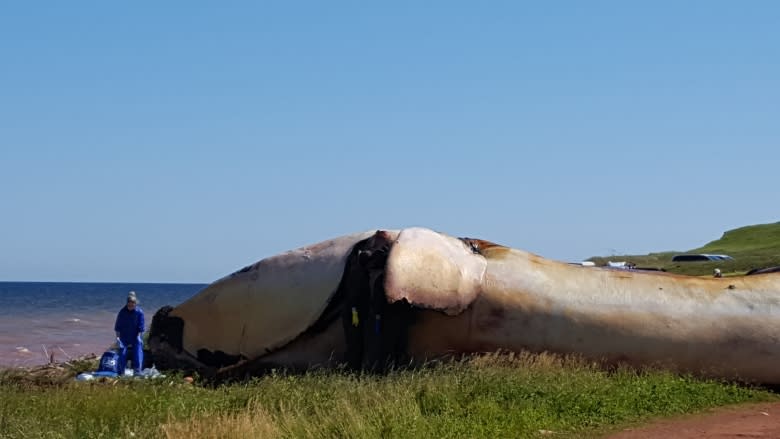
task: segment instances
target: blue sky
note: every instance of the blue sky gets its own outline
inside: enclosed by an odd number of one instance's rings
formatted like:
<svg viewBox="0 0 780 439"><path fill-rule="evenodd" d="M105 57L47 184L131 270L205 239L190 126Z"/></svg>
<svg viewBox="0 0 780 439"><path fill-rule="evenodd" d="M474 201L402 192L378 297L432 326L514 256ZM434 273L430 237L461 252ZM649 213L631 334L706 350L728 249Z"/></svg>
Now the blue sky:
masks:
<svg viewBox="0 0 780 439"><path fill-rule="evenodd" d="M778 221L780 134L780 3L767 1L609 2L232 2L224 8L190 2L8 2L0 12L0 280L208 282L263 257L354 231L424 225L453 235L481 237L557 259L578 260L595 255L689 249L718 238L723 231L743 225Z"/></svg>

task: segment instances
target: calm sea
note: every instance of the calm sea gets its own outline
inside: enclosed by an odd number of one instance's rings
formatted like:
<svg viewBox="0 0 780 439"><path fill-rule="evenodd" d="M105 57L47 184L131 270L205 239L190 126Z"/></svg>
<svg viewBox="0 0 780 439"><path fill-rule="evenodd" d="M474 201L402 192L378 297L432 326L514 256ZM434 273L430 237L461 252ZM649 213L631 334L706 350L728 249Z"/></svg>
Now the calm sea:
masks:
<svg viewBox="0 0 780 439"><path fill-rule="evenodd" d="M127 292L136 291L140 307L145 311L147 331L156 310L165 305L177 305L203 289L206 284L99 283L4 282L0 282L0 366L26 366L47 363L48 359L43 352L53 353L56 361L63 361L71 357L93 353L100 356L113 342L115 337L113 327L116 314L125 303Z"/></svg>

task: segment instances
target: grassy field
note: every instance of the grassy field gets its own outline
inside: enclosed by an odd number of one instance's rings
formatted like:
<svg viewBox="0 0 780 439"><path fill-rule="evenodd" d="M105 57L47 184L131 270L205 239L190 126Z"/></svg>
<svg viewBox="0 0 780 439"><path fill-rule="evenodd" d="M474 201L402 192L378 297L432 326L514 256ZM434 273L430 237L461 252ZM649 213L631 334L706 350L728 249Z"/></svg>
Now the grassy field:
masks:
<svg viewBox="0 0 780 439"><path fill-rule="evenodd" d="M360 376L335 372L316 372L303 375L273 374L253 381L213 387L186 384L180 375L153 381L73 382L74 370L53 377L31 378L29 373L7 371L0 373L0 438L183 437L259 437L366 438L389 437L480 437L596 436L649 418L694 412L710 407L747 402L779 400L776 395L763 390L678 376L664 371L604 370L577 358L565 358L549 355L489 355L447 364L391 373L387 376Z"/></svg>
<svg viewBox="0 0 780 439"><path fill-rule="evenodd" d="M607 260L633 262L639 267L661 268L673 273L692 275L711 275L715 268L719 268L725 273L743 273L752 269L780 265L780 222L776 223L747 226L725 232L722 237L699 248L683 251L673 251L654 253L643 255L615 255L607 257L595 257L588 259L599 265L606 265ZM681 253L698 253L727 254L733 257L734 261L722 262L672 262L672 256Z"/></svg>

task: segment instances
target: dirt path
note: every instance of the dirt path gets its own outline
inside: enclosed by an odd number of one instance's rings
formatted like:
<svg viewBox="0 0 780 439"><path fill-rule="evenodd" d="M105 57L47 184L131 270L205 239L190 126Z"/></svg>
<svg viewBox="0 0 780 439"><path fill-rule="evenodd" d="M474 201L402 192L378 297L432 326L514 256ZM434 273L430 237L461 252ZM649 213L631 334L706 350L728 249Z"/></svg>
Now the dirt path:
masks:
<svg viewBox="0 0 780 439"><path fill-rule="evenodd" d="M780 438L780 403L763 403L716 409L703 414L686 416L679 418L659 420L648 425L624 430L607 436L611 439L658 439L723 438Z"/></svg>

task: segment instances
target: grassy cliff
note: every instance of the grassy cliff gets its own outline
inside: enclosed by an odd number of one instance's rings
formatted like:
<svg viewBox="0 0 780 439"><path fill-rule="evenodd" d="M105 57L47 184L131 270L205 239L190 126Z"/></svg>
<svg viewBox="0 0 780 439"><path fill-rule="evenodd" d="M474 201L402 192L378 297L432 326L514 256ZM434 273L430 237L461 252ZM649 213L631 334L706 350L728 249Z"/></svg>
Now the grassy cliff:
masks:
<svg viewBox="0 0 780 439"><path fill-rule="evenodd" d="M682 252L670 251L640 255L615 255L607 257L593 257L589 259L599 265L605 265L608 260L633 262L639 267L648 267L664 269L669 272L692 275L710 275L715 268L719 268L725 273L743 273L751 269L780 265L780 222L775 223L746 226L725 232L721 238L708 243L701 247ZM734 261L704 262L672 262L672 256L681 253L696 253L727 254L733 257Z"/></svg>

